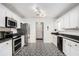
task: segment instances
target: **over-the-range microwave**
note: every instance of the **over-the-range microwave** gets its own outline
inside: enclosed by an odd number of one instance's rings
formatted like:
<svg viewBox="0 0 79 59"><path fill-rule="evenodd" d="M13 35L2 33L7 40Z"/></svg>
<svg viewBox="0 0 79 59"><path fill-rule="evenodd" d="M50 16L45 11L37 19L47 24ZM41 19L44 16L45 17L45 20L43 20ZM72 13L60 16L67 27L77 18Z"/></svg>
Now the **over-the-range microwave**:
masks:
<svg viewBox="0 0 79 59"><path fill-rule="evenodd" d="M5 27L12 28L16 28L17 26L17 21L12 18L9 17L5 17Z"/></svg>

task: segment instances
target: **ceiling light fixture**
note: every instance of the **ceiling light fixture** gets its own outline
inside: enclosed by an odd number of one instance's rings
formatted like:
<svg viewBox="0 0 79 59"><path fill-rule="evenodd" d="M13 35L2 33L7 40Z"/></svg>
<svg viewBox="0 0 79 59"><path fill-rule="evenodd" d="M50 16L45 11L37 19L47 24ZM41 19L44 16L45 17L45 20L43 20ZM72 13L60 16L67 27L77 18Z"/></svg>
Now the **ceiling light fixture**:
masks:
<svg viewBox="0 0 79 59"><path fill-rule="evenodd" d="M33 8L34 12L35 12L37 17L45 17L46 16L45 12L40 8L36 6L38 5L34 5Z"/></svg>

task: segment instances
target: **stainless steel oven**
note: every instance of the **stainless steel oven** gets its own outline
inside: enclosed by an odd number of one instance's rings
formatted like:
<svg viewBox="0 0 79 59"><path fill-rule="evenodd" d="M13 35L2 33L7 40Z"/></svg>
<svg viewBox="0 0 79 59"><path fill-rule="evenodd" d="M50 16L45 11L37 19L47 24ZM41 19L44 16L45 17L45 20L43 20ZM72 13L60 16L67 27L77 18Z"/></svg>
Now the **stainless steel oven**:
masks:
<svg viewBox="0 0 79 59"><path fill-rule="evenodd" d="M12 18L8 17L5 17L5 26L9 28L16 28L17 26L17 21Z"/></svg>
<svg viewBox="0 0 79 59"><path fill-rule="evenodd" d="M21 49L21 36L16 36L18 35L14 36L13 37L13 55L16 55Z"/></svg>

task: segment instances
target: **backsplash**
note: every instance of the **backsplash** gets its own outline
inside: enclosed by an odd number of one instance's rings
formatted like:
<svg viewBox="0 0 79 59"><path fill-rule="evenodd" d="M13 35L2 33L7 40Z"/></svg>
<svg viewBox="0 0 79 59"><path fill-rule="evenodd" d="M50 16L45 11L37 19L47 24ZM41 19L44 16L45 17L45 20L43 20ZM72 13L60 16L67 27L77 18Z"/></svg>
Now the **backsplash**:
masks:
<svg viewBox="0 0 79 59"><path fill-rule="evenodd" d="M79 30L67 30L63 31L60 31L60 33L71 34L71 35L75 35L79 36Z"/></svg>
<svg viewBox="0 0 79 59"><path fill-rule="evenodd" d="M11 31L11 28L0 27L0 31Z"/></svg>

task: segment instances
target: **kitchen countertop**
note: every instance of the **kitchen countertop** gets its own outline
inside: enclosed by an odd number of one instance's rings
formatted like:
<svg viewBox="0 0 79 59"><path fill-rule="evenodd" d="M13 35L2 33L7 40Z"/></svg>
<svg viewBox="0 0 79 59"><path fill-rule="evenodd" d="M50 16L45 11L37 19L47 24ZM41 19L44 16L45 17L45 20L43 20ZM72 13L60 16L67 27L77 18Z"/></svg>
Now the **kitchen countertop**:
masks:
<svg viewBox="0 0 79 59"><path fill-rule="evenodd" d="M0 43L7 41L12 39L13 41L13 36L21 36L23 34L17 33L13 33L15 34L10 34L10 38L4 38L0 39Z"/></svg>
<svg viewBox="0 0 79 59"><path fill-rule="evenodd" d="M13 39L11 38L3 38L5 39L0 39L0 43L1 43L8 41Z"/></svg>
<svg viewBox="0 0 79 59"><path fill-rule="evenodd" d="M54 33L52 32L51 34L61 37L66 38L69 40L79 43L79 36L75 35L67 34L55 32L57 33Z"/></svg>

